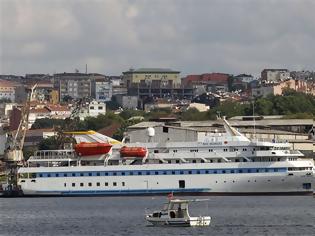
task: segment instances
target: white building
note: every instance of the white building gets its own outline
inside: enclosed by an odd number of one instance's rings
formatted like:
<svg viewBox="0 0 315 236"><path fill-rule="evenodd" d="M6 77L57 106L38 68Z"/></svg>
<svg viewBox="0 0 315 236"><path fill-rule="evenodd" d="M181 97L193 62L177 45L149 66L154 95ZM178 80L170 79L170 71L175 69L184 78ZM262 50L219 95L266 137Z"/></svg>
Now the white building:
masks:
<svg viewBox="0 0 315 236"><path fill-rule="evenodd" d="M255 78L251 75L244 74L240 74L240 75L235 76L235 78L240 79L242 82L249 83L255 80Z"/></svg>
<svg viewBox="0 0 315 236"><path fill-rule="evenodd" d="M289 79L290 77L290 72L286 69L264 69L261 73L261 77L263 81L276 82L277 82Z"/></svg>
<svg viewBox="0 0 315 236"><path fill-rule="evenodd" d="M95 97L96 101L106 102L111 100L112 96L113 88L112 90L113 85L112 85L111 81L107 80L108 81L95 81Z"/></svg>
<svg viewBox="0 0 315 236"><path fill-rule="evenodd" d="M80 120L84 120L87 117L96 117L101 114L105 115L106 113L106 104L102 102L95 101L91 101L89 105L81 110L79 115L80 119Z"/></svg>

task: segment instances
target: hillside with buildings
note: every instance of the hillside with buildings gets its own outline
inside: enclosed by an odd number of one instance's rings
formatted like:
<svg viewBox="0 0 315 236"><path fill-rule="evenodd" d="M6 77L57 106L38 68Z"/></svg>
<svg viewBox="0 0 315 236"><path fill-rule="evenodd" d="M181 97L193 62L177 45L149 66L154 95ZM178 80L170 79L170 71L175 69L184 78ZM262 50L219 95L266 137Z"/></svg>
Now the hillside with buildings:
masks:
<svg viewBox="0 0 315 236"><path fill-rule="evenodd" d="M286 69L263 69L260 79L245 73L237 75L225 73L207 73L182 76L180 71L171 69L153 68L128 69L118 76L111 76L95 73L57 73L52 75L46 74L28 74L24 76L10 75L0 75L0 123L2 130L13 132L18 128L28 91L35 85L29 109L27 139L26 146L35 147L45 138L55 134L57 128L64 127L80 130L92 129L107 135L121 139L129 127L142 121L149 122L154 121L158 122L189 121L204 121L215 120L218 115L230 118L237 116L282 116L273 120L299 118L314 119L315 115L315 79L314 72L304 71L290 71ZM314 126L308 126L303 132L306 136ZM75 121L69 125L69 120Z"/></svg>

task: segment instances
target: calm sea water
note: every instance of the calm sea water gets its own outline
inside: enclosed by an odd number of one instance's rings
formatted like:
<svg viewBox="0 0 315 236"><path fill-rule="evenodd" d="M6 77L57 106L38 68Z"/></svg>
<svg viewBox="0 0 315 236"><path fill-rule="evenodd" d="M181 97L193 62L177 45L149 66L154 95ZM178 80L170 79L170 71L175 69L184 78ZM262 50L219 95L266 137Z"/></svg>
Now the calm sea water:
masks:
<svg viewBox="0 0 315 236"><path fill-rule="evenodd" d="M210 197L210 201L192 204L190 209L191 215L208 215L212 217L211 227L181 228L172 228L152 227L145 221L144 217L147 207L151 210L159 209L166 200L166 197L87 197L43 198L0 198L0 235L129 235L247 235L315 235L315 198L308 196L228 196ZM184 197L190 199L196 197Z"/></svg>

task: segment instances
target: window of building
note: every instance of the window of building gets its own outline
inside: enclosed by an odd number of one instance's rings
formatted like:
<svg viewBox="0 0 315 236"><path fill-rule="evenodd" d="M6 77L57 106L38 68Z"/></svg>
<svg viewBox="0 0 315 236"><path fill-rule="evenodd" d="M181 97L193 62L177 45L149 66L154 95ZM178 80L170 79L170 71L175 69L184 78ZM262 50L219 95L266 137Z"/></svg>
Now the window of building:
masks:
<svg viewBox="0 0 315 236"><path fill-rule="evenodd" d="M113 182L113 186L117 186L117 182Z"/></svg>
<svg viewBox="0 0 315 236"><path fill-rule="evenodd" d="M75 183L72 183L72 187L75 187Z"/></svg>
<svg viewBox="0 0 315 236"><path fill-rule="evenodd" d="M108 186L108 182L105 182L105 186Z"/></svg>
<svg viewBox="0 0 315 236"><path fill-rule="evenodd" d="M88 186L91 187L92 185L91 181L89 184L88 182Z"/></svg>
<svg viewBox="0 0 315 236"><path fill-rule="evenodd" d="M80 176L84 176L84 173L80 173Z"/></svg>
<svg viewBox="0 0 315 236"><path fill-rule="evenodd" d="M94 106L92 106L91 105L90 110L94 110Z"/></svg>
<svg viewBox="0 0 315 236"><path fill-rule="evenodd" d="M92 173L89 173L89 176L92 176Z"/></svg>
<svg viewBox="0 0 315 236"><path fill-rule="evenodd" d="M66 187L66 183L64 183L64 187Z"/></svg>
<svg viewBox="0 0 315 236"><path fill-rule="evenodd" d="M72 173L73 178L75 175L75 173Z"/></svg>
<svg viewBox="0 0 315 236"><path fill-rule="evenodd" d="M56 173L56 177L59 177L59 175L60 174Z"/></svg>
<svg viewBox="0 0 315 236"><path fill-rule="evenodd" d="M80 186L83 187L84 185L84 183L80 183Z"/></svg>
<svg viewBox="0 0 315 236"><path fill-rule="evenodd" d="M100 174L101 173L97 172L97 176L100 176Z"/></svg>
<svg viewBox="0 0 315 236"><path fill-rule="evenodd" d="M168 133L169 130L168 127L163 126L163 133Z"/></svg>
<svg viewBox="0 0 315 236"><path fill-rule="evenodd" d="M100 183L98 182L97 181L96 186L100 186Z"/></svg>
<svg viewBox="0 0 315 236"><path fill-rule="evenodd" d="M125 182L122 182L122 186L125 186Z"/></svg>

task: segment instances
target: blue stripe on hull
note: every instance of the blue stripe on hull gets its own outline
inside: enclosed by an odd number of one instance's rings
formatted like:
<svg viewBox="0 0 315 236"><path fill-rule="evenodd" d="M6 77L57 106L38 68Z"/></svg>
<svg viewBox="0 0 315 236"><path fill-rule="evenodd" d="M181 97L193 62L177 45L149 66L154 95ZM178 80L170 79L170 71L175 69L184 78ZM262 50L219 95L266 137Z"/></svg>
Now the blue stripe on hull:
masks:
<svg viewBox="0 0 315 236"><path fill-rule="evenodd" d="M164 189L144 190L139 189L137 190L94 190L96 191L90 190L69 191L38 191L34 194L38 195L42 194L47 195L49 194L54 195L137 195L156 194L160 194L173 192L174 193L201 193L208 192L212 189L206 188L194 188L192 189Z"/></svg>

